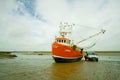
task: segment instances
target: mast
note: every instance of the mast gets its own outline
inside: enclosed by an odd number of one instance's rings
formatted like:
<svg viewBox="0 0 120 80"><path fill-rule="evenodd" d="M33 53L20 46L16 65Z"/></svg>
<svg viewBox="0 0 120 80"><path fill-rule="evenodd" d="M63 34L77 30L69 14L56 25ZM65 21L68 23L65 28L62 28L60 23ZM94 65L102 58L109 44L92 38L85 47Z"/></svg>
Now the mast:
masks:
<svg viewBox="0 0 120 80"><path fill-rule="evenodd" d="M76 24L68 24L68 22L63 22L65 23L60 22L60 27L59 25L60 28L59 33L61 37L66 37L71 35L72 33L72 27Z"/></svg>

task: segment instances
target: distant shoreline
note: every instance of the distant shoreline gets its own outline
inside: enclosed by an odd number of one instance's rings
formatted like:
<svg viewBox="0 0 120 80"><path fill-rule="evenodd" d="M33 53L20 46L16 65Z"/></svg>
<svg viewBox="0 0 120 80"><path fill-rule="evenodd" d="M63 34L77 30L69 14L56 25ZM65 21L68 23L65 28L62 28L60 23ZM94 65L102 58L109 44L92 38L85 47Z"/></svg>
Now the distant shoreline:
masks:
<svg viewBox="0 0 120 80"><path fill-rule="evenodd" d="M0 51L0 55L6 54L4 55L8 54L9 56L11 53L11 55L15 54L15 55L19 54L32 55L51 55L52 52L50 51ZM108 56L106 55L112 56L116 55L114 56L120 56L120 51L95 51L98 55L103 56Z"/></svg>
<svg viewBox="0 0 120 80"><path fill-rule="evenodd" d="M0 53L51 53L53 51L0 51ZM97 53L120 53L120 51L94 51Z"/></svg>

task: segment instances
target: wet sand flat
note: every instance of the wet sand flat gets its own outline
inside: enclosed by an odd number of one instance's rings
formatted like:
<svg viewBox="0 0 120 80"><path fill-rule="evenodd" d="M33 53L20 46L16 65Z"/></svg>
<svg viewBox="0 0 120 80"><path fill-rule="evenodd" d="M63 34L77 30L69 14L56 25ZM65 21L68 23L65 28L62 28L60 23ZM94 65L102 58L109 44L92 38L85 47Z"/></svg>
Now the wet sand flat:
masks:
<svg viewBox="0 0 120 80"><path fill-rule="evenodd" d="M81 61L69 63L55 63L51 56L49 55L16 55L19 57L11 58L4 58L0 59L0 80L120 80L120 56L116 55L112 56L107 55L103 56L99 56L99 60L98 62L94 62L86 61L83 59Z"/></svg>

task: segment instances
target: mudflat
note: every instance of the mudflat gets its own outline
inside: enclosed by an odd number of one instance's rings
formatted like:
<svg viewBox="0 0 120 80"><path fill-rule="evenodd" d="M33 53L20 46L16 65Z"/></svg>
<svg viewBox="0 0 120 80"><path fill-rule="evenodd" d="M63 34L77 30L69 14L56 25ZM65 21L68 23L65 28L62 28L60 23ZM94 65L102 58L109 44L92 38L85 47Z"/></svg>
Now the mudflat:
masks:
<svg viewBox="0 0 120 80"><path fill-rule="evenodd" d="M99 59L99 61L97 62L86 61L85 62L84 57L81 61L69 63L55 63L51 56L52 55L29 55L21 54L17 54L16 53L17 57L11 58L1 58L0 61L0 80L120 80L120 55L115 55L113 52L113 55L108 55L110 54L104 55L99 55L98 53Z"/></svg>

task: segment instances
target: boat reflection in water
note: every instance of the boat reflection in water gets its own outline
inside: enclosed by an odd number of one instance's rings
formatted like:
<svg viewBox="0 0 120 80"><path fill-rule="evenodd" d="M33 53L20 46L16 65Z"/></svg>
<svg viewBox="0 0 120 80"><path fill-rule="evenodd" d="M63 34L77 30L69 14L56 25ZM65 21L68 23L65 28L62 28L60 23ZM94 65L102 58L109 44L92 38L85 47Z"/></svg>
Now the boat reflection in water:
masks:
<svg viewBox="0 0 120 80"><path fill-rule="evenodd" d="M83 73L81 72L82 73L78 72L82 70L83 72L84 70L84 63L82 60L81 62L67 63L53 63L51 67L51 75L50 79L53 80L78 80L79 76L81 80L82 79L80 75L83 75ZM83 77L85 76L81 76Z"/></svg>

